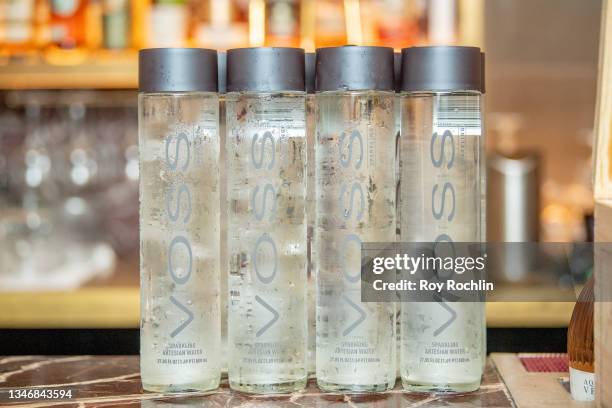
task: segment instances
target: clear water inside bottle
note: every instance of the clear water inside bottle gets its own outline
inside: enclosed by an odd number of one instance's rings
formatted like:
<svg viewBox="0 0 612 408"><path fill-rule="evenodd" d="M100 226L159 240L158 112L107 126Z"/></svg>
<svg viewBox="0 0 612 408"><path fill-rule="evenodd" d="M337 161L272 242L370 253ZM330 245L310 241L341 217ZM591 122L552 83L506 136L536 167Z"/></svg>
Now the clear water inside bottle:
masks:
<svg viewBox="0 0 612 408"><path fill-rule="evenodd" d="M143 94L139 95L140 217L141 329L141 372L143 387L147 390L164 392L169 391L205 390L217 388L220 380L219 234L220 212L218 164L219 160L218 99L215 94L194 93L190 94Z"/></svg>

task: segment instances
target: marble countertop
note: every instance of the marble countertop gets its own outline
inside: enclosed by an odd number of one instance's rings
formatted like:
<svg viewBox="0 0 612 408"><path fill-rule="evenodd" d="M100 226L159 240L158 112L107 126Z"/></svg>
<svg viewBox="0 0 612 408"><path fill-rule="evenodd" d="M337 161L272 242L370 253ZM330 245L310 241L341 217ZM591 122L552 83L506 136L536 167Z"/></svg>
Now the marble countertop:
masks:
<svg viewBox="0 0 612 408"><path fill-rule="evenodd" d="M145 393L141 390L138 356L77 356L55 357L33 356L15 356L11 357L0 357L0 406L77 408L98 407L140 407L155 408L194 407L214 408L219 407L268 408L283 407L342 407L365 408L434 407L513 407L514 403L493 362L488 360L482 387L474 393L441 396L437 395L404 393L399 385L393 390L378 394L361 395L327 394L319 391L314 378L310 380L306 390L288 395L274 396L253 396L233 392L229 389L226 377L217 391L210 393L169 394ZM63 400L41 399L11 399L10 390L16 391L21 389L30 390L56 389L54 390L71 390L72 398Z"/></svg>

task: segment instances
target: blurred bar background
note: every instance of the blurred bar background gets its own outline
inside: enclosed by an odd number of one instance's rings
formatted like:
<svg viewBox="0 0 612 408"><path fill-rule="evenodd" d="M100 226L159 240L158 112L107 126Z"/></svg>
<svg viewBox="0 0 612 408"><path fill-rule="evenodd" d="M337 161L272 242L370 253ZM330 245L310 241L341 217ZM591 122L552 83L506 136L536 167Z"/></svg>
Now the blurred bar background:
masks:
<svg viewBox="0 0 612 408"><path fill-rule="evenodd" d="M474 45L483 48L487 56L486 129L489 163L529 164L518 176L501 165L489 169L497 183L520 186L510 200L525 211L504 215L497 205L488 214L490 240L581 242L592 239L592 139L595 102L601 0L300 0L0 0L0 330L5 337L2 353L136 353L139 312L138 283L138 216L137 49L148 47L187 46L221 49L254 46L296 46L311 51L318 47L348 44L393 46L396 50L413 45L443 44ZM489 351L565 351L565 330L574 304L492 303L488 305ZM45 350L22 340L34 333L48 340ZM101 350L100 339L117 339L115 348ZM489 188L489 201L502 200L500 189ZM63 332L75 336L73 341L55 341ZM515 233L509 229L513 223L524 224L523 232ZM580 272L584 281L591 274L588 263ZM548 333L548 344L541 344L542 333Z"/></svg>

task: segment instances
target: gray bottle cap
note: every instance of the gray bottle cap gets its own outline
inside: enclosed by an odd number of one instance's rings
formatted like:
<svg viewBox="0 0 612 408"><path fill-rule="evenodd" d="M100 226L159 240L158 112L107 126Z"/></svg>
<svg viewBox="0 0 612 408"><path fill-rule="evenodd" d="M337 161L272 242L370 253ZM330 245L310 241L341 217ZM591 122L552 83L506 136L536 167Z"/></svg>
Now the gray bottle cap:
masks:
<svg viewBox="0 0 612 408"><path fill-rule="evenodd" d="M218 62L218 93L226 93L226 71L227 53L219 51L217 56Z"/></svg>
<svg viewBox="0 0 612 408"><path fill-rule="evenodd" d="M394 52L394 91L399 92L401 88L401 66L402 56L401 52Z"/></svg>
<svg viewBox="0 0 612 408"><path fill-rule="evenodd" d="M139 91L147 93L162 92L217 92L217 52L209 49L187 48L153 48L140 50L139 55Z"/></svg>
<svg viewBox="0 0 612 408"><path fill-rule="evenodd" d="M278 47L258 47L254 48L241 48L227 50L227 92L241 92L245 91L260 92L305 91L305 57L303 49Z"/></svg>
<svg viewBox="0 0 612 408"><path fill-rule="evenodd" d="M316 54L312 52L305 53L305 88L307 93L312 93L315 89L315 74Z"/></svg>
<svg viewBox="0 0 612 408"><path fill-rule="evenodd" d="M451 91L474 91L483 92L483 74L481 70L484 61L479 48L475 47L449 46L430 46L426 47L418 47L406 48L402 50L402 71L401 92L422 92L433 91L438 92Z"/></svg>
<svg viewBox="0 0 612 408"><path fill-rule="evenodd" d="M485 53L481 51L481 92L484 94L486 91L486 86L485 73L486 71L485 66L486 68L485 59Z"/></svg>
<svg viewBox="0 0 612 408"><path fill-rule="evenodd" d="M394 91L394 60L393 49L388 47L360 46L352 46L319 48L316 52L316 92L342 90L371 90Z"/></svg>

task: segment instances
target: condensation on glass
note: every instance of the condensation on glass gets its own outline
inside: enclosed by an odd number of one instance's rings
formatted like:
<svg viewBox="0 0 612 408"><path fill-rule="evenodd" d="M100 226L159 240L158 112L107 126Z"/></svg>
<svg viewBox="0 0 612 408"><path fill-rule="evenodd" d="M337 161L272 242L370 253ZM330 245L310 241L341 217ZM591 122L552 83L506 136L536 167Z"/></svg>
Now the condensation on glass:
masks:
<svg viewBox="0 0 612 408"><path fill-rule="evenodd" d="M215 51L190 49L157 49L140 51L139 131L140 190L140 269L141 291L140 359L143 388L149 391L168 392L213 390L218 387L221 373L220 355L219 246L220 226L218 97L216 91L217 62Z"/></svg>
<svg viewBox="0 0 612 408"><path fill-rule="evenodd" d="M295 391L304 388L307 380L307 235L306 212L306 94L304 90L304 52L300 49L278 48L231 49L228 53L228 93L226 97L227 143L228 217L229 299L229 382L233 389L253 393L278 393Z"/></svg>
<svg viewBox="0 0 612 408"><path fill-rule="evenodd" d="M327 391L374 392L393 388L396 376L395 309L394 303L360 302L361 242L395 242L395 126L393 80L393 53L391 49L380 47L338 47L317 50L317 67L315 173L316 208L313 241L313 264L317 282L316 305L316 373L318 386Z"/></svg>
<svg viewBox="0 0 612 408"><path fill-rule="evenodd" d="M482 227L484 212L481 190L484 184L483 159L481 61L480 49L471 47L421 47L403 50L401 110L399 221L401 242L484 242ZM484 365L486 339L485 308L483 303L453 301L442 294L441 301L428 303L402 303L400 319L401 334L400 371L403 387L410 391L435 392L468 392L479 388Z"/></svg>

